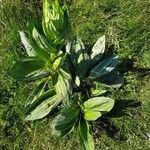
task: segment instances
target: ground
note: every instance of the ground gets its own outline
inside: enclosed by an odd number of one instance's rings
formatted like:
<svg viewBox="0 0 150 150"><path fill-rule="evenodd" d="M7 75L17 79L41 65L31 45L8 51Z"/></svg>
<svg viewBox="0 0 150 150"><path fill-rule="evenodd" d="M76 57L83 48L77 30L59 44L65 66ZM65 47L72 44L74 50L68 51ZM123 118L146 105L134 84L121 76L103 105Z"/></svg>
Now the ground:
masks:
<svg viewBox="0 0 150 150"><path fill-rule="evenodd" d="M91 48L97 38L105 34L107 41L107 52L113 52L119 54L120 62L118 68L125 79L124 85L119 89L109 94L116 99L117 107L114 113L110 114L111 120L104 120L105 123L101 123L95 122L94 133L96 148L96 150L146 150L150 149L150 142L148 138L148 133L150 134L150 81L150 48L150 4L149 0L115 0L63 0L68 6L75 33L83 40L87 48ZM21 43L18 33L19 30L27 30L28 23L36 19L39 23L41 20L41 11L42 2L37 0L33 1L19 0L2 0L0 3L1 10L0 15L0 31L1 35L0 44L0 112L0 149L5 150L61 150L77 150L79 149L77 137L76 133L63 139L59 139L52 137L50 127L51 121L48 115L45 119L33 122L23 122L24 108L24 104L29 93L33 85L16 81L9 76L8 71L16 60L23 58L25 56L24 49Z"/></svg>

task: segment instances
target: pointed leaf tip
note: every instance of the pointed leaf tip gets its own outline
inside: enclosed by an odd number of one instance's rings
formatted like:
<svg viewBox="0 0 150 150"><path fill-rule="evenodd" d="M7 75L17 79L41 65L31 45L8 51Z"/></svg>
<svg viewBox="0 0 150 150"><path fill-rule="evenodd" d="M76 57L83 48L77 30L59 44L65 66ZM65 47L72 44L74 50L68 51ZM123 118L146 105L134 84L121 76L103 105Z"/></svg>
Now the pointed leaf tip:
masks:
<svg viewBox="0 0 150 150"><path fill-rule="evenodd" d="M97 60L101 58L105 50L105 35L103 35L103 36L99 38L93 47L91 53L91 59Z"/></svg>

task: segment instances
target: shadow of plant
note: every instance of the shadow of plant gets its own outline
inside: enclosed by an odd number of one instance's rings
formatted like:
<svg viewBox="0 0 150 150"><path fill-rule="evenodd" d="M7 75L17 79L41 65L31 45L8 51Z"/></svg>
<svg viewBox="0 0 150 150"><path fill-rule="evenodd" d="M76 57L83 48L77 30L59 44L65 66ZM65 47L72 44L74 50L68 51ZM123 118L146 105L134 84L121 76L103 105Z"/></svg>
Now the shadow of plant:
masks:
<svg viewBox="0 0 150 150"><path fill-rule="evenodd" d="M136 74L141 77L145 76L150 75L150 68L144 68L138 67L134 67L134 61L135 63L134 59L132 59L124 58L123 60L122 58L120 65L119 63L118 68L121 73L121 74L125 74L125 73L130 71Z"/></svg>
<svg viewBox="0 0 150 150"><path fill-rule="evenodd" d="M120 129L112 122L111 118L114 118L126 116L128 115L130 110L128 109L131 108L136 108L141 106L141 102L140 101L132 100L116 100L116 102L112 110L101 118L94 122L93 128L94 132L94 134L95 138L100 136L100 133L105 132L106 132L107 135L112 138L116 140L122 141L126 141L127 139L126 135L122 134Z"/></svg>
<svg viewBox="0 0 150 150"><path fill-rule="evenodd" d="M115 104L113 108L110 112L105 115L107 117L114 117L112 118L117 117L122 117L128 115L128 111L130 111L127 109L132 108L136 108L141 106L142 102L135 100L116 100Z"/></svg>

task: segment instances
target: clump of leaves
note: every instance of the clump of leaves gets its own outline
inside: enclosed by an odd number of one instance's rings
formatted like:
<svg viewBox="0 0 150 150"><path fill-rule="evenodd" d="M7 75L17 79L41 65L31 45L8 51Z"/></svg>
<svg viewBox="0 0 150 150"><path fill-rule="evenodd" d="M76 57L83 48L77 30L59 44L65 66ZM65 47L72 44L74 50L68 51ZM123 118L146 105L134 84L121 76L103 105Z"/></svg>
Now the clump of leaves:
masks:
<svg viewBox="0 0 150 150"><path fill-rule="evenodd" d="M96 120L104 114L110 111L114 105L114 101L112 98L104 97L103 95L107 90L102 88L104 85L108 87L116 88L120 87L123 82L122 78L119 74L116 69L118 57L114 55L105 59L102 57L105 50L105 35L99 38L90 52L84 46L83 42L78 37L70 36L71 28L66 5L61 7L58 0L50 3L48 0L43 0L43 17L42 26L43 32L40 32L34 27L28 36L28 38L24 32L20 31L21 40L26 50L28 57L15 63L15 64L10 71L11 76L18 80L22 80L35 82L36 87L27 100L26 106L25 121L40 119L48 115L58 104L60 113L56 116L52 122L52 134L59 136L64 136L76 129L78 130L82 149L89 150L94 150L94 144L92 134L91 122ZM66 49L62 51L62 47L67 42Z"/></svg>

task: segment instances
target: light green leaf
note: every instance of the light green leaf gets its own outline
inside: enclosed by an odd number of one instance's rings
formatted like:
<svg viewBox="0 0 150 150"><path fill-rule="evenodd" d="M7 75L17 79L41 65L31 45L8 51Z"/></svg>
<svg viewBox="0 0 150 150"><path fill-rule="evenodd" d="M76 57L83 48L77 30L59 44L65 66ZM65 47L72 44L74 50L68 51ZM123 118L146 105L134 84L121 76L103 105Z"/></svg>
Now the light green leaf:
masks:
<svg viewBox="0 0 150 150"><path fill-rule="evenodd" d="M31 57L24 59L15 63L15 65L11 68L10 73L11 76L19 80L23 80L27 78L30 74L35 72L35 71L43 69L45 67L45 63L41 60L37 59L39 58L34 57Z"/></svg>
<svg viewBox="0 0 150 150"><path fill-rule="evenodd" d="M96 89L92 89L92 96L96 97L97 96L101 95L107 92L107 90Z"/></svg>
<svg viewBox="0 0 150 150"><path fill-rule="evenodd" d="M106 59L101 62L95 67L91 70L90 77L94 79L98 78L106 74L107 74L113 70L117 67L118 59L118 57L117 56L113 56L111 57Z"/></svg>
<svg viewBox="0 0 150 150"><path fill-rule="evenodd" d="M59 94L62 98L63 100L67 102L70 98L71 93L72 93L71 78L70 74L69 74L63 70L61 69L60 68L58 79L58 81L55 87L57 94Z"/></svg>
<svg viewBox="0 0 150 150"><path fill-rule="evenodd" d="M53 63L53 70L56 70L60 68L63 64L65 60L66 56L67 55L63 53L61 54L57 57Z"/></svg>
<svg viewBox="0 0 150 150"><path fill-rule="evenodd" d="M92 98L88 100L84 103L84 118L89 121L94 121L100 117L101 117L102 114L100 113L105 113L110 111L113 108L114 104L114 100L110 98L104 97L94 97L96 98Z"/></svg>
<svg viewBox="0 0 150 150"><path fill-rule="evenodd" d="M91 132L89 128L90 128L87 121L81 118L80 117L79 128L80 140L81 144L81 148L84 150L94 150L94 143L93 138Z"/></svg>
<svg viewBox="0 0 150 150"><path fill-rule="evenodd" d="M75 80L75 84L78 86L80 86L80 80L78 76L76 76Z"/></svg>
<svg viewBox="0 0 150 150"><path fill-rule="evenodd" d="M73 109L69 108L71 109L66 109L61 112L58 116L56 116L52 123L52 134L58 136L58 137L67 135L69 133L73 130L74 127L77 122L79 113L79 110L77 109Z"/></svg>
<svg viewBox="0 0 150 150"><path fill-rule="evenodd" d="M56 15L56 13L54 9L53 11L54 6L53 6L54 4L53 3L49 4L51 3L47 0L43 0L43 13L42 24L43 30L45 34L50 41L54 41L54 35L52 34L56 33L54 34L58 33L57 34L59 33L57 32L54 25L51 20L55 19L53 15L53 14Z"/></svg>
<svg viewBox="0 0 150 150"><path fill-rule="evenodd" d="M20 36L22 44L23 44L25 48L28 55L29 56L36 56L36 54L30 42L26 36L26 35L23 31L19 31Z"/></svg>
<svg viewBox="0 0 150 150"><path fill-rule="evenodd" d="M56 45L62 44L64 41L64 40L68 35L70 31L70 24L69 20L68 13L66 5L62 7L60 5L58 0L56 0L53 2L49 2L48 0L44 0L43 3L43 14L42 25L44 32L48 39L54 43Z"/></svg>
<svg viewBox="0 0 150 150"><path fill-rule="evenodd" d="M95 44L92 49L91 54L91 59L95 60L95 61L100 59L102 56L105 50L105 35L101 37L100 37Z"/></svg>
<svg viewBox="0 0 150 150"><path fill-rule="evenodd" d="M102 84L98 82L94 82L95 87L91 88L91 93L93 97L95 97L103 94L107 92L107 90L105 90L102 88Z"/></svg>
<svg viewBox="0 0 150 150"><path fill-rule="evenodd" d="M32 104L27 106L26 111L26 116L25 120L35 120L40 119L44 117L50 113L61 101L61 97L53 92L55 91L53 90L49 90L51 91L48 91L39 96Z"/></svg>
<svg viewBox="0 0 150 150"><path fill-rule="evenodd" d="M104 112L108 112L113 108L114 104L114 100L110 98L106 97L94 97L96 98L92 98L88 100L84 103L84 110L85 112L90 111L95 111Z"/></svg>
<svg viewBox="0 0 150 150"><path fill-rule="evenodd" d="M97 111L87 111L86 113L85 111L84 118L89 121L94 121L98 119L100 116L101 118L102 113L101 115L101 112Z"/></svg>

